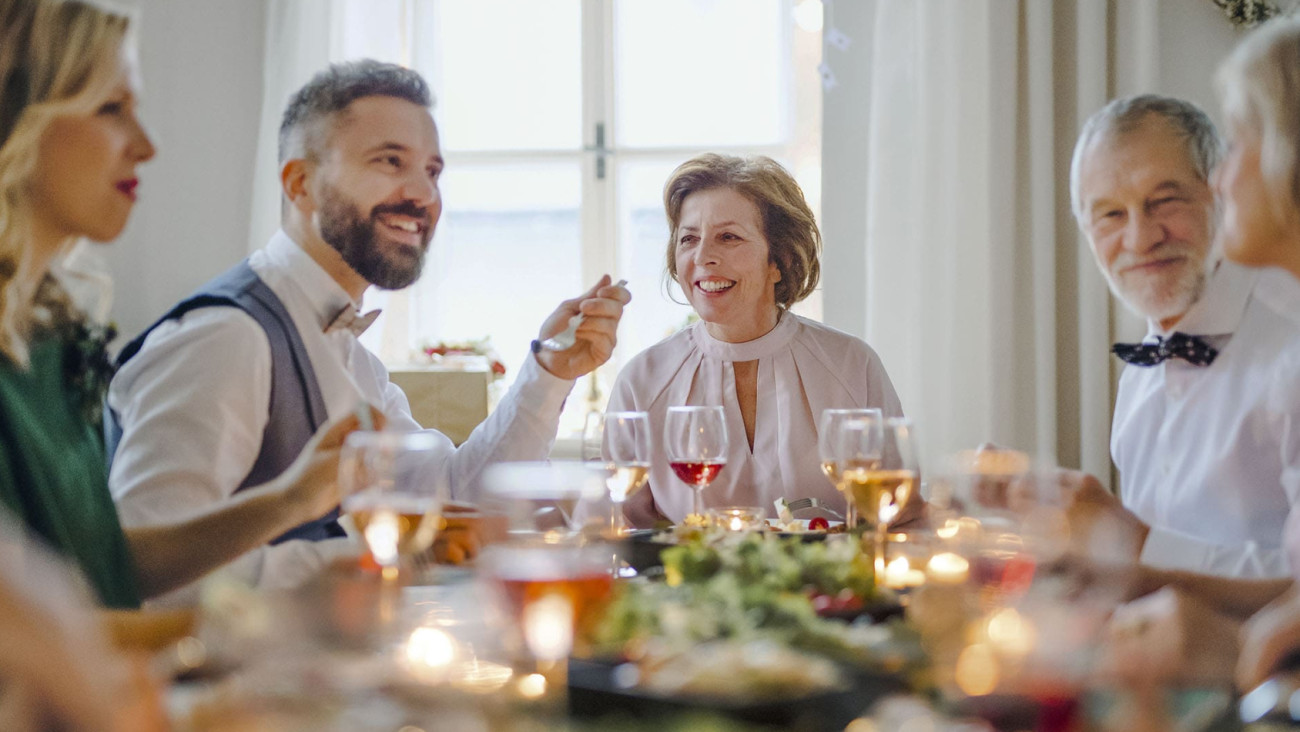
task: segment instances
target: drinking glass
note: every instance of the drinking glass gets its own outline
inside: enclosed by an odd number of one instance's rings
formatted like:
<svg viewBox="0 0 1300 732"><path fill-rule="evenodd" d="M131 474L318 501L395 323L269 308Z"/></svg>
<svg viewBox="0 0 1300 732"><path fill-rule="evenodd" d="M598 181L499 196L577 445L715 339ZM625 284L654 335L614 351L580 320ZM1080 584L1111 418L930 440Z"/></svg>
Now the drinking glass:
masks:
<svg viewBox="0 0 1300 732"><path fill-rule="evenodd" d="M673 473L693 490L693 520L702 525L704 521L702 491L714 480L725 465L728 447L728 438L723 409L719 406L680 406L668 408L665 430L666 451Z"/></svg>
<svg viewBox="0 0 1300 732"><path fill-rule="evenodd" d="M606 481L612 506L611 519L611 532L615 537L624 533L626 525L623 509L625 500L642 488L648 480L651 461L650 423L647 412L611 412L603 417L604 452L607 463L613 467Z"/></svg>
<svg viewBox="0 0 1300 732"><path fill-rule="evenodd" d="M435 481L434 463L439 440L429 433L372 432L358 431L346 437L340 456L340 489L343 496L341 508L351 519L386 579L397 580L402 561L431 548L440 524L446 490Z"/></svg>
<svg viewBox="0 0 1300 732"><path fill-rule="evenodd" d="M606 490L604 474L590 469L585 463L570 461L550 462L506 462L493 464L485 471L483 480L486 509L506 516L508 538L515 541L549 544L563 544L579 539L580 509L602 499Z"/></svg>
<svg viewBox="0 0 1300 732"><path fill-rule="evenodd" d="M874 408L855 409L825 409L822 413L818 428L818 448L822 471L835 487L844 495L847 506L845 517L846 528L851 529L855 528L858 522L858 514L852 497L841 480L841 466L852 456L843 454L841 432L845 423L854 420L864 420L867 424L874 423L879 424L883 417L880 409ZM878 449L872 459L879 460Z"/></svg>
<svg viewBox="0 0 1300 732"><path fill-rule="evenodd" d="M890 524L912 497L916 489L919 471L914 431L911 421L905 418L889 418L882 422L869 420L847 420L841 430L841 451L845 458L841 472L841 480L850 494L860 517L874 525L877 577L884 575L884 546Z"/></svg>

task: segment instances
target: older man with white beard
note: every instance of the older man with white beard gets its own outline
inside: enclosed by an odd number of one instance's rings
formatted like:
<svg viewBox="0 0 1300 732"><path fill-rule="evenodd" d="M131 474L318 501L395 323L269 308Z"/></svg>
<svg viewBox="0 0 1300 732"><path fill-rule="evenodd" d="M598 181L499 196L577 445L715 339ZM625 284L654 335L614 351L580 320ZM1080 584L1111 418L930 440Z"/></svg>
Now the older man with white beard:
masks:
<svg viewBox="0 0 1300 732"><path fill-rule="evenodd" d="M1121 477L1120 507L1095 479L1083 475L1071 514L1076 530L1104 515L1128 527L1142 563L1152 566L1233 577L1280 577L1289 573L1282 542L1283 526L1300 493L1300 291L1289 278L1248 270L1221 258L1214 244L1216 208L1209 181L1223 144L1203 111L1183 100L1147 95L1115 100L1087 120L1076 146L1070 175L1074 213L1114 294L1149 321L1148 335L1140 344L1116 344L1113 352L1128 363L1120 379L1110 447Z"/></svg>

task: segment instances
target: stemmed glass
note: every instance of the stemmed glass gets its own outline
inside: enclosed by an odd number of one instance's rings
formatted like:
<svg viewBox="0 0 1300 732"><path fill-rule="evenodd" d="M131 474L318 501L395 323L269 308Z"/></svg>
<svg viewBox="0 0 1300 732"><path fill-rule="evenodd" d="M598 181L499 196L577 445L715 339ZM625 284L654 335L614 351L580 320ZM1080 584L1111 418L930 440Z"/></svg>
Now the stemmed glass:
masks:
<svg viewBox="0 0 1300 732"><path fill-rule="evenodd" d="M434 482L433 461L439 441L428 433L371 432L357 431L346 437L340 456L340 487L342 495L342 510L351 517L386 580L398 580L401 561L430 549L438 531L445 497L443 489Z"/></svg>
<svg viewBox="0 0 1300 732"><path fill-rule="evenodd" d="M919 469L914 430L911 420L904 418L890 418L885 420L847 420L841 430L841 449L846 461L841 471L841 480L862 518L874 522L876 542L876 571L882 575L884 568L884 548L889 525L910 500L917 487Z"/></svg>
<svg viewBox="0 0 1300 732"><path fill-rule="evenodd" d="M669 408L667 413L665 443L670 466L676 475L693 490L693 521L704 523L702 492L717 476L727 462L728 438L723 409L719 406L679 406Z"/></svg>
<svg viewBox="0 0 1300 732"><path fill-rule="evenodd" d="M606 481L612 505L611 532L615 537L624 533L626 525L623 509L623 503L646 484L649 474L651 457L650 424L647 412L613 412L605 415L603 432L606 461L612 466L612 471Z"/></svg>
<svg viewBox="0 0 1300 732"><path fill-rule="evenodd" d="M850 454L845 452L845 447L853 449L870 448L870 444L863 444L859 441L844 441L841 432L846 422L855 421L855 431L860 427L868 428L872 423L879 424L882 419L881 410L876 408L855 408L851 409L825 409L822 413L818 428L818 448L822 471L835 487L844 495L847 505L845 524L848 529L854 529L858 522L858 514L854 501L842 481L842 466L852 464L862 467L869 467L870 462L879 460L878 442L874 453Z"/></svg>

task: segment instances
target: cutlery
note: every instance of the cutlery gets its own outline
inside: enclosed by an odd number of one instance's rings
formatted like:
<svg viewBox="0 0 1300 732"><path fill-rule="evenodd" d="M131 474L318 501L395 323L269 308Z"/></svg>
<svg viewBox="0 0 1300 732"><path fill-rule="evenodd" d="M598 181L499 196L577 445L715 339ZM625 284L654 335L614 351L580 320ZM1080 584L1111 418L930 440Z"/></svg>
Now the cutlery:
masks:
<svg viewBox="0 0 1300 732"><path fill-rule="evenodd" d="M542 349L550 351L563 351L572 347L576 342L576 330L586 318L580 313L569 319L566 329L545 340L536 342L537 349ZM627 285L627 280L621 279L613 285L617 288Z"/></svg>

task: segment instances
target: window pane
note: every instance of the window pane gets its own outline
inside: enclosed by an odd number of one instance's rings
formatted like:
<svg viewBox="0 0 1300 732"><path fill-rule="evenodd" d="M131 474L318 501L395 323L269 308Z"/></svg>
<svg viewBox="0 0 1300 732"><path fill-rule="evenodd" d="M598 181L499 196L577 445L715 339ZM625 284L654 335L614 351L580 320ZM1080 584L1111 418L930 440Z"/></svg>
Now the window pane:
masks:
<svg viewBox="0 0 1300 732"><path fill-rule="evenodd" d="M665 292L665 277L668 230L662 200L663 185L672 171L682 160L663 160L622 162L618 168L618 181L621 187L618 198L618 221L619 239L618 264L620 275L628 280L635 299L632 305L625 310L619 333L620 360L624 363L633 356L680 328L692 311L685 303L685 297L675 283L669 283Z"/></svg>
<svg viewBox="0 0 1300 732"><path fill-rule="evenodd" d="M441 0L431 11L419 12L413 44L414 66L429 77L438 101L434 112L440 124L443 148L448 151L522 149L578 149L582 143L581 14L579 0Z"/></svg>
<svg viewBox="0 0 1300 732"><path fill-rule="evenodd" d="M410 63L404 56L404 31L407 26L408 15L404 0L347 0L336 10L342 16L336 21L343 30L339 40L341 47L334 48L340 59L356 59L369 58L392 63Z"/></svg>
<svg viewBox="0 0 1300 732"><path fill-rule="evenodd" d="M615 7L615 142L622 147L682 147L762 145L782 143L787 123L785 97L791 76L788 8L783 0L617 0Z"/></svg>
<svg viewBox="0 0 1300 732"><path fill-rule="evenodd" d="M577 163L523 163L460 165L450 164L441 180L445 210L434 237L424 275L414 288L410 312L415 340L478 340L488 335L513 378L546 316L563 300L581 293L580 169Z"/></svg>

